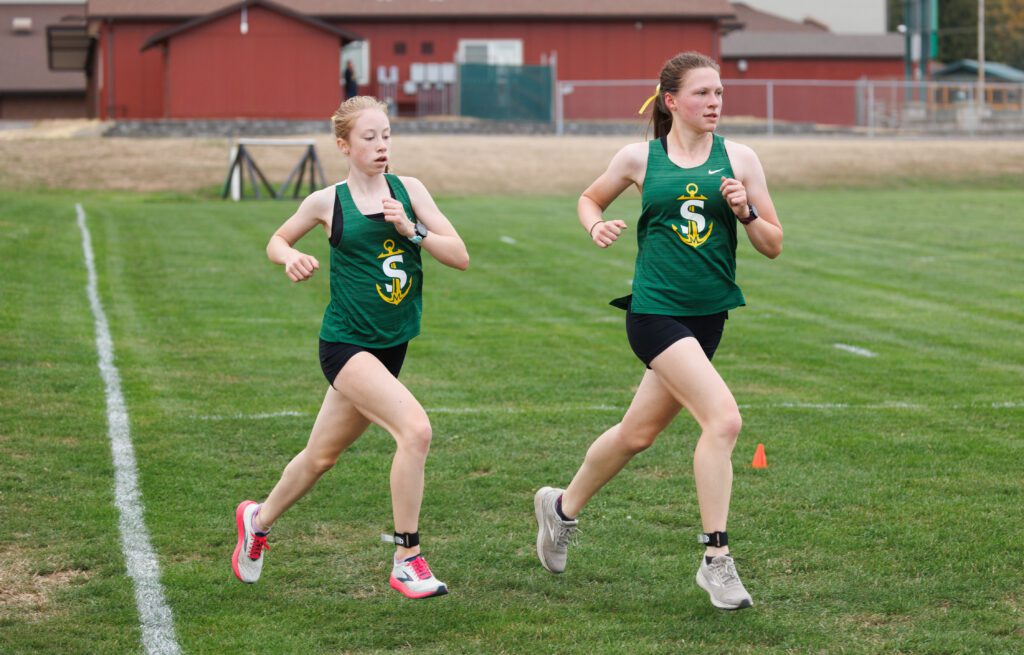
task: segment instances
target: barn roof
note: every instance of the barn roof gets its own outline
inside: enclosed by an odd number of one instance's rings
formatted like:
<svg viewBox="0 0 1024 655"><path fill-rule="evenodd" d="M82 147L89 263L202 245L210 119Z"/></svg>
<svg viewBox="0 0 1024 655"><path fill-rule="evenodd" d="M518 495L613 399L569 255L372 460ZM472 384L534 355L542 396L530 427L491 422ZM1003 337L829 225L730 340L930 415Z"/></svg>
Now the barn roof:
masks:
<svg viewBox="0 0 1024 655"><path fill-rule="evenodd" d="M977 79L979 67L978 61L973 59L962 59L950 63L932 74L933 79ZM1024 71L1003 63L986 61L984 65L986 80L1005 82L1024 82Z"/></svg>
<svg viewBox="0 0 1024 655"><path fill-rule="evenodd" d="M829 32L828 28L822 24L807 18L802 22L795 21L778 15L756 9L742 2L732 2L736 17L736 21L742 30L750 32L810 32L814 33Z"/></svg>
<svg viewBox="0 0 1024 655"><path fill-rule="evenodd" d="M244 6L252 7L260 6L326 32L334 34L345 41L354 41L361 40L361 36L353 32L339 28L322 21L297 12L278 3L267 0L242 0L226 6L207 14L193 19L171 28L158 32L146 40L140 49L144 51L177 35L213 21L240 10Z"/></svg>
<svg viewBox="0 0 1024 655"><path fill-rule="evenodd" d="M753 57L805 58L814 57L863 58L901 58L904 54L904 38L898 34L870 35L848 34L836 34L828 32L760 32L738 31L724 36L721 41L722 56L730 58Z"/></svg>
<svg viewBox="0 0 1024 655"><path fill-rule="evenodd" d="M729 0L633 0L627 3L620 0L465 0L281 0L278 4L299 13L322 18L441 18L445 19L462 18L618 18L637 19L658 17L720 19L734 17L734 12ZM92 17L113 17L130 19L185 18L206 15L239 3L220 0L169 0L162 2L147 0L89 0L87 12Z"/></svg>

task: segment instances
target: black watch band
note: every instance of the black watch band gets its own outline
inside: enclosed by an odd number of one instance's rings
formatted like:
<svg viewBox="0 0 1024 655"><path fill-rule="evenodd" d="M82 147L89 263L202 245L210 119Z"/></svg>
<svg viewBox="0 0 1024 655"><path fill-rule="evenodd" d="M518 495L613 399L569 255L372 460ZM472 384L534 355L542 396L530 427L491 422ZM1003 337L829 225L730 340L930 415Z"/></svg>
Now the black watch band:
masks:
<svg viewBox="0 0 1024 655"><path fill-rule="evenodd" d="M737 215L737 219L742 225L747 225L760 217L756 209L752 204L748 204L748 217L744 218L739 218Z"/></svg>

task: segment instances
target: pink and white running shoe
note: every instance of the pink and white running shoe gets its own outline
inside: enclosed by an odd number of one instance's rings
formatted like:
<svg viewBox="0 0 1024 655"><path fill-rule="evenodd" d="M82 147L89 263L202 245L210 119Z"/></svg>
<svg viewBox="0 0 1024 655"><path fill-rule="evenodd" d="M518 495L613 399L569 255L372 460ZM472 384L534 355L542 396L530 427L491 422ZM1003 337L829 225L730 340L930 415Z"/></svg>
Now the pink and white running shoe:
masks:
<svg viewBox="0 0 1024 655"><path fill-rule="evenodd" d="M258 536L253 527L253 517L259 508L259 504L254 501L246 500L239 504L236 509L236 521L238 533L238 540L232 558L232 566L234 573L239 580L246 583L254 583L260 578L263 562L263 552L270 549L266 542L266 535Z"/></svg>
<svg viewBox="0 0 1024 655"><path fill-rule="evenodd" d="M420 554L395 563L390 578L390 586L409 598L419 599L448 594L448 590L445 584L434 577L425 559Z"/></svg>

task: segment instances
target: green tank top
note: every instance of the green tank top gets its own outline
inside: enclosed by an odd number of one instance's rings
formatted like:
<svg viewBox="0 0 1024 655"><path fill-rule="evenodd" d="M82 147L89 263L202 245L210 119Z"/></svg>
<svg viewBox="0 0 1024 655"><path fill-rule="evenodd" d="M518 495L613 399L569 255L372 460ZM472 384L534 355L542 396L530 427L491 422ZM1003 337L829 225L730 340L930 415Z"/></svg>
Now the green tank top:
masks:
<svg viewBox="0 0 1024 655"><path fill-rule="evenodd" d="M325 311L319 338L326 341L348 343L371 348L386 348L407 342L419 334L422 309L422 273L420 247L399 234L392 225L384 221L382 213L374 217L364 216L356 206L347 183L337 184L331 237L330 262L330 302ZM408 217L415 223L416 219L407 191L397 176L385 174L393 197L401 202Z"/></svg>
<svg viewBox="0 0 1024 655"><path fill-rule="evenodd" d="M743 294L735 282L737 234L737 219L719 190L722 176L732 177L733 173L722 136L715 134L707 162L693 168L680 168L668 158L664 140L651 140L642 194L642 210L637 229L638 248L632 295L614 300L611 304L634 312L675 316L702 316L726 311L745 304Z"/></svg>

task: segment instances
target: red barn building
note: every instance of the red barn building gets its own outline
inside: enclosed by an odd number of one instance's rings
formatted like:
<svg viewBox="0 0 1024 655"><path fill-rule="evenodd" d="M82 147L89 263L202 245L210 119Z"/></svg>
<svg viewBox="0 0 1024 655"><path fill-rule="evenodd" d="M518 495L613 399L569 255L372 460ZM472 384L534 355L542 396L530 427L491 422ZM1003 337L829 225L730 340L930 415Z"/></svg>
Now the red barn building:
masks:
<svg viewBox="0 0 1024 655"><path fill-rule="evenodd" d="M157 3L144 0L90 0L86 6L92 32L96 37L90 82L94 86L95 114L101 118L322 118L335 108L342 96L341 56L353 59L359 69L360 92L382 96L380 70L393 82L400 111L415 102L404 86L418 70L459 60L487 63L541 64L556 53L559 78L590 79L653 79L661 62L682 49L696 49L717 57L723 24L734 16L728 0L539 0L296 0L227 2L211 0L179 0Z"/></svg>
<svg viewBox="0 0 1024 655"><path fill-rule="evenodd" d="M729 87L728 113L812 121L821 119L820 101L810 101L802 90L780 93L767 108L765 86L744 86L745 80L823 80L896 79L903 75L902 40L898 35L838 35L813 22L797 23L724 0L480 0L167 0L87 0L81 42L86 44L78 57L86 71L90 115L103 119L211 119L254 118L323 119L343 97L342 69L347 61L355 63L360 92L389 99L403 115L415 111L425 89L452 88L456 63L548 65L560 80L587 81L627 80L635 83L608 87L582 85L565 97L564 116L571 119L635 117L636 107L651 91L635 81L654 81L661 62L682 50L699 50L719 60ZM832 122L856 123L853 96L847 110ZM827 102L830 92L814 91Z"/></svg>

